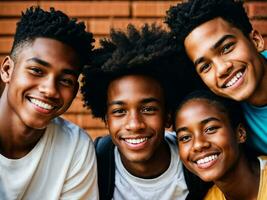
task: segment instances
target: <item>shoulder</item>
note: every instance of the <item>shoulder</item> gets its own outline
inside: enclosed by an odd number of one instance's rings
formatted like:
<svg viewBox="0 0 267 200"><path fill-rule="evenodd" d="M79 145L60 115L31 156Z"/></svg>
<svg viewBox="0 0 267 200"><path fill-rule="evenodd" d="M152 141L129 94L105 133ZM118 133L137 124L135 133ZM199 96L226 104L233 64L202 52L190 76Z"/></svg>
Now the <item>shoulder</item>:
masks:
<svg viewBox="0 0 267 200"><path fill-rule="evenodd" d="M60 117L56 117L51 123L52 123L51 126L49 130L57 134L59 137L67 139L72 141L76 141L83 142L81 141L93 143L92 142L92 140L90 136L81 128L77 125L71 122Z"/></svg>
<svg viewBox="0 0 267 200"><path fill-rule="evenodd" d="M54 119L48 128L48 132L51 143L55 145L53 146L57 146L56 148L64 149L65 153L69 153L68 154L78 158L82 158L83 156L82 155L91 157L94 156L95 152L94 145L92 140L90 136L81 128L73 123L66 120L62 118L59 117Z"/></svg>
<svg viewBox="0 0 267 200"><path fill-rule="evenodd" d="M267 156L259 156L258 159L260 163L260 166L261 170L267 170Z"/></svg>

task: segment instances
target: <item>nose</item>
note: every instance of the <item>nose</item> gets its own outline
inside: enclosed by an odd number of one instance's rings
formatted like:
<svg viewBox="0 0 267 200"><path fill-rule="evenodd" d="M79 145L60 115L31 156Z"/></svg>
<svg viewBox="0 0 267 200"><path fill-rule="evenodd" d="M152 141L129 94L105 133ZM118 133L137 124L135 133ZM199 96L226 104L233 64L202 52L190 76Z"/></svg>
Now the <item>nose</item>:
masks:
<svg viewBox="0 0 267 200"><path fill-rule="evenodd" d="M42 80L39 86L39 90L41 94L42 93L45 97L52 98L58 98L59 96L57 85L57 80L56 82L55 78L51 77L46 77L46 78Z"/></svg>
<svg viewBox="0 0 267 200"><path fill-rule="evenodd" d="M210 142L207 140L206 140L204 136L201 135L194 138L193 146L193 150L195 151L200 152L210 147Z"/></svg>
<svg viewBox="0 0 267 200"><path fill-rule="evenodd" d="M224 78L228 76L232 71L233 67L232 62L228 61L224 61L223 59L217 59L214 62L215 67L216 65L216 76L219 78Z"/></svg>
<svg viewBox="0 0 267 200"><path fill-rule="evenodd" d="M141 130L145 128L145 124L143 119L140 113L139 113L135 111L130 113L129 114L129 115L127 119L126 126L125 126L128 131L137 131Z"/></svg>

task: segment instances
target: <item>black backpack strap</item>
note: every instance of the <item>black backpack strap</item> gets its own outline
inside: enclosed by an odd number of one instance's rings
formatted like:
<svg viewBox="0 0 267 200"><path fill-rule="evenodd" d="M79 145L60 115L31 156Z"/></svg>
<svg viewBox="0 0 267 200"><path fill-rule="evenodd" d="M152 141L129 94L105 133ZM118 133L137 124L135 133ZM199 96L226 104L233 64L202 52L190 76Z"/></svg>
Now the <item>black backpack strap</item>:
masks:
<svg viewBox="0 0 267 200"><path fill-rule="evenodd" d="M183 165L183 170L185 178L185 179L189 192L188 197L187 195L186 200L203 200L206 194L213 184L212 182L205 182L202 180L197 176L191 172Z"/></svg>
<svg viewBox="0 0 267 200"><path fill-rule="evenodd" d="M114 151L114 147L115 147L112 141L110 136L109 135L104 137L99 137L95 139L94 143L96 151L97 160L98 172L98 182L99 190L100 200L108 200L112 199L114 190L115 180L115 164Z"/></svg>

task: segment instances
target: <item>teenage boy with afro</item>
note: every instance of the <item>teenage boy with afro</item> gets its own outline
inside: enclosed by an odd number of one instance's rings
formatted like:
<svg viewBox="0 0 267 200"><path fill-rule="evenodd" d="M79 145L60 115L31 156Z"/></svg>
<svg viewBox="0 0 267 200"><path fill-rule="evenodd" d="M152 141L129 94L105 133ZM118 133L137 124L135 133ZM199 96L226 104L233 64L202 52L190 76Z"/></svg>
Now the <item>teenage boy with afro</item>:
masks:
<svg viewBox="0 0 267 200"><path fill-rule="evenodd" d="M111 30L110 39L102 39L100 48L94 50L92 66L85 68L82 90L85 103L92 111L93 116L102 119L107 125L110 135L102 138L97 138L95 142L98 164L98 179L100 196L101 200L118 199L140 200L144 199L159 200L190 199L201 199L206 189L200 180L193 176L188 171L184 171L177 150L176 136L171 133L165 133L165 127L168 127L169 121L168 111L172 94L178 94L174 91L170 94L165 93L165 89L173 82L171 76L165 76L164 67L176 63L177 57L173 47L169 46L170 35L159 27L155 25L150 26L146 24L138 31L133 25L129 25L126 32ZM182 83L183 77L175 73L175 78ZM181 84L180 95L187 91Z"/></svg>
<svg viewBox="0 0 267 200"><path fill-rule="evenodd" d="M59 117L68 109L76 95L79 87L78 77L83 67L88 61L92 49L93 35L85 31L85 24L76 22L60 11L52 9L45 11L40 8L31 7L23 13L17 27L12 48L9 56L4 59L1 65L1 77L5 85L0 101L0 193L1 199L87 199L98 199L97 174L95 151L92 141L84 131L77 126Z"/></svg>
<svg viewBox="0 0 267 200"><path fill-rule="evenodd" d="M193 64L196 72L206 85L211 90L218 95L242 102L242 106L248 123L253 132L248 141L256 150L262 153L267 153L267 59L266 61L267 53L264 49L264 40L258 31L253 29L248 17L243 6L243 2L231 0L189 0L189 1L170 8L167 12L166 22L170 27L177 45L182 45L183 52L187 55L192 65Z"/></svg>

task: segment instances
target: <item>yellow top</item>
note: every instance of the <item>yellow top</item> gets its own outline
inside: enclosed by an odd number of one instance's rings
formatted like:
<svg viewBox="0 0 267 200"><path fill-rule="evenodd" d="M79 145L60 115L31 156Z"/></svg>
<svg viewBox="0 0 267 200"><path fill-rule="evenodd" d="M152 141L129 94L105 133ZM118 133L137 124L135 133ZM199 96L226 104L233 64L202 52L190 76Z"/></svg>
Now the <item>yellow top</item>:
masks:
<svg viewBox="0 0 267 200"><path fill-rule="evenodd" d="M261 171L260 180L259 190L257 200L267 200L267 156L260 156L258 158L260 162L260 167ZM205 200L226 200L226 199L224 195L219 188L215 185L208 191L208 192L204 199Z"/></svg>

